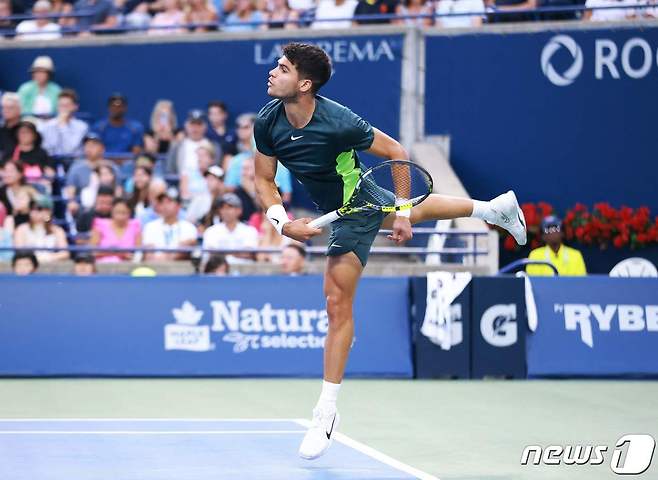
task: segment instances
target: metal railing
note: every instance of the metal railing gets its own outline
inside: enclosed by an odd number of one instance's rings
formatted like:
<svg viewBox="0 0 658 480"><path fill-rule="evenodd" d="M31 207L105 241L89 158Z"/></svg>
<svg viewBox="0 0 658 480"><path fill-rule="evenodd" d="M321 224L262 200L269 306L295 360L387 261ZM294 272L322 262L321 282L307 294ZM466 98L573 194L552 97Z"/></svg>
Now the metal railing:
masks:
<svg viewBox="0 0 658 480"><path fill-rule="evenodd" d="M503 267L498 271L498 274L506 274L515 271L520 268L529 265L541 265L549 267L554 273L555 276L560 275L555 265L548 261L544 260L533 260L525 258L514 261Z"/></svg>
<svg viewBox="0 0 658 480"><path fill-rule="evenodd" d="M445 18L474 17L486 19L491 16L495 18L524 16L541 21L544 14L573 14L576 21L579 15L586 11L623 10L638 10L642 11L658 8L658 5L647 4L641 5L624 5L588 7L584 5L560 6L544 6L531 9L509 10L488 5L484 11L437 13L399 15L394 13L390 14L360 14L341 18L317 19L312 16L302 16L294 20L285 20L285 24L296 24L301 27L307 26L316 21L320 23L353 22L371 26L376 22L387 22L428 19L435 20ZM92 26L88 28L62 26L60 30L64 38L68 35L73 35L85 32L106 34L113 33L141 32L163 30L171 30L188 29L192 34L194 30L201 28L230 31L232 26L260 28L269 25L280 25L282 20L261 20L227 24L225 17L216 22L194 23L183 23L175 25L158 26L118 25L110 27L96 27ZM0 17L0 21L12 21L32 20L43 18L55 20L71 18L84 18L94 15L86 12L72 13L51 14L37 16L25 14ZM13 36L17 35L14 29L0 29L0 36ZM53 32L29 32L29 35L47 34L52 35Z"/></svg>
<svg viewBox="0 0 658 480"><path fill-rule="evenodd" d="M0 246L0 252L14 252L18 251L39 252L58 252L67 251L71 253L93 253L97 252L108 253L186 253L196 257L214 253L227 255L236 254L271 254L280 253L282 248L269 247L221 248L205 248L197 246L169 248L157 247L108 247L85 245L71 245L65 248L30 246ZM441 248L409 247L371 247L370 255L426 255L435 254L480 256L488 255L489 251L478 249L474 240L472 248L447 247ZM477 237L488 235L488 232L479 232L471 231L467 232L456 230L437 230L429 228L412 229L413 234L439 234ZM327 246L307 246L306 250L309 255L325 255ZM381 230L380 234L392 233L390 230Z"/></svg>

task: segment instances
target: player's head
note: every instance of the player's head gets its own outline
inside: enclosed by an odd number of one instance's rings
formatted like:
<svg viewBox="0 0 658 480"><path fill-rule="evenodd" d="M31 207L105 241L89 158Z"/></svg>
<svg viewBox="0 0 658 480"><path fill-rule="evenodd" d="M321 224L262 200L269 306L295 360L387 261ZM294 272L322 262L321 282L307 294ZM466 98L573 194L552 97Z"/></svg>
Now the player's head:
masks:
<svg viewBox="0 0 658 480"><path fill-rule="evenodd" d="M325 51L318 46L302 43L290 43L283 47L283 56L277 61L277 66L269 72L268 85L268 94L273 97L283 99L294 99L302 95L314 95L329 80L332 70L331 60Z"/></svg>

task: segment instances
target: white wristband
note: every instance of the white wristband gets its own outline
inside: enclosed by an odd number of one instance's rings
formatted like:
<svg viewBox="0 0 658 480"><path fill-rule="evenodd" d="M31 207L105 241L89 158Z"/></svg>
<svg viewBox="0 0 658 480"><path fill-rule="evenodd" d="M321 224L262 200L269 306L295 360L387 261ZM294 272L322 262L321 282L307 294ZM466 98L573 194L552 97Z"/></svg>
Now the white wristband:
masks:
<svg viewBox="0 0 658 480"><path fill-rule="evenodd" d="M396 216L405 217L409 218L411 213L411 208L407 208L409 209L399 210L396 211ZM396 208L398 206L403 205L409 202L409 200L404 198L396 198L395 203Z"/></svg>
<svg viewBox="0 0 658 480"><path fill-rule="evenodd" d="M282 234L282 229L284 224L290 222L290 220L284 207L280 204L275 204L270 206L266 212L267 217L279 234Z"/></svg>

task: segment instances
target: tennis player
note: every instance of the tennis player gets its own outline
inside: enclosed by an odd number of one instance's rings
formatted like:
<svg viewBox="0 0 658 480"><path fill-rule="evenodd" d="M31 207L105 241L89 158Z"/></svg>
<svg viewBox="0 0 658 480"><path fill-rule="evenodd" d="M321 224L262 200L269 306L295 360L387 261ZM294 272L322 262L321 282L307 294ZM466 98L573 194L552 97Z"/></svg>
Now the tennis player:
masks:
<svg viewBox="0 0 658 480"><path fill-rule="evenodd" d="M408 154L396 140L372 126L346 107L319 95L318 91L330 78L332 71L331 59L321 48L310 44L290 43L283 48L283 54L269 74L266 92L275 99L265 105L259 113L255 125L257 191L268 218L280 234L304 242L321 233L320 229L309 226L310 218L289 219L274 181L278 159L303 184L321 211L328 212L341 207L354 190L362 168L356 151L366 151L384 159L408 160ZM324 279L324 292L329 320L329 327L324 350L324 380L319 400L313 411L312 424L299 447L299 456L309 460L322 456L330 446L340 418L336 407L336 403L353 337L354 325L352 308L357 284L368 258L369 251L380 227L393 230L389 238L398 245L412 238L411 225L423 221L473 216L507 229L521 245L526 243L525 223L514 193L510 191L489 201L482 201L432 194L423 202L409 210L388 214L377 211L347 215L332 223Z"/></svg>

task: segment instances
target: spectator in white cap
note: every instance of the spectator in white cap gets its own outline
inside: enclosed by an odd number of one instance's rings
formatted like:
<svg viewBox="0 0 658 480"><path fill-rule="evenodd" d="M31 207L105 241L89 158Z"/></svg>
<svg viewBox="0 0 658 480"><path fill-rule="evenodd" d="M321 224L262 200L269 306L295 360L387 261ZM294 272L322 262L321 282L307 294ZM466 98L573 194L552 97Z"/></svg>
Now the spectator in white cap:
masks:
<svg viewBox="0 0 658 480"><path fill-rule="evenodd" d="M203 249L225 249L256 248L258 245L258 233L256 229L239 221L242 211L242 203L239 197L233 193L227 193L222 196L214 206L213 210L218 211L221 222L208 228L203 235ZM235 253L231 254L226 257L229 264L245 263L251 263L254 259L254 253Z"/></svg>
<svg viewBox="0 0 658 480"><path fill-rule="evenodd" d="M32 76L32 80L21 85L18 91L23 115L31 115L47 117L53 116L56 112L57 102L61 87L51 80L55 70L53 60L48 56L39 56L34 61L30 69Z"/></svg>
<svg viewBox="0 0 658 480"><path fill-rule="evenodd" d="M39 0L33 5L32 13L35 19L31 20L25 20L18 24L16 28L16 39L21 40L53 40L61 38L60 26L47 17L52 14L52 4L47 0Z"/></svg>
<svg viewBox="0 0 658 480"><path fill-rule="evenodd" d="M146 224L143 230L143 243L145 247L162 248L173 248L190 247L197 244L197 232L195 226L189 222L178 218L180 207L180 198L177 190L172 187L158 197L157 202L157 211L161 217ZM163 260L167 261L186 259L190 257L189 253L183 252L149 252L145 255L146 260Z"/></svg>

